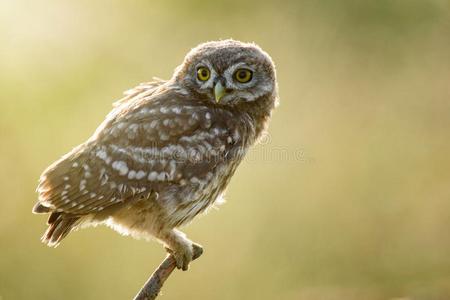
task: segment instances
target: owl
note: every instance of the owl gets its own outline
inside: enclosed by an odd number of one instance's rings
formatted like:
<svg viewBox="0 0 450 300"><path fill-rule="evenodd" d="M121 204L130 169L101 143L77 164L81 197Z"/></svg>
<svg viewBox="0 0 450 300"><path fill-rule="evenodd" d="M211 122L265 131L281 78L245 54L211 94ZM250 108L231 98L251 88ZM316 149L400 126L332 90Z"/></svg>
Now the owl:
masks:
<svg viewBox="0 0 450 300"><path fill-rule="evenodd" d="M248 150L265 131L278 98L275 68L270 56L255 44L229 40L220 40L201 44L191 50L169 80L158 80L141 84L125 93L122 99L114 103L112 110L90 138L49 166L40 177L38 188L38 201L33 209L34 213L49 213L48 227L42 238L43 243L55 247L72 231L82 227L104 224L124 235L160 241L175 258L177 268L187 270L195 248L200 246L187 238L179 229L212 206L220 204L224 192L234 172Z"/></svg>

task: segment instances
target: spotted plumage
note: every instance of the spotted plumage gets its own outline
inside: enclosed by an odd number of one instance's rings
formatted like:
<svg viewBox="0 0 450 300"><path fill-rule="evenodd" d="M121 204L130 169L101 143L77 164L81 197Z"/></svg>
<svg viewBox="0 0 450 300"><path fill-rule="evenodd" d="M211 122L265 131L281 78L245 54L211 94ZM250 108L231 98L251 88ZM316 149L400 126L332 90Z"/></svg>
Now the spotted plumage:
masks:
<svg viewBox="0 0 450 300"><path fill-rule="evenodd" d="M159 80L142 84L127 92L124 98L114 103L114 108L91 137L48 167L41 176L38 188L39 200L33 209L34 213L50 213L47 230L42 240L50 246L56 246L72 230L88 225L105 224L124 234L146 238L155 237L174 253L179 268L186 269L192 257L193 244L177 228L189 222L196 216L219 202L231 177L250 146L255 143L264 131L277 100L277 87L274 67L270 57L256 45L229 40L202 44L190 51L169 81Z"/></svg>

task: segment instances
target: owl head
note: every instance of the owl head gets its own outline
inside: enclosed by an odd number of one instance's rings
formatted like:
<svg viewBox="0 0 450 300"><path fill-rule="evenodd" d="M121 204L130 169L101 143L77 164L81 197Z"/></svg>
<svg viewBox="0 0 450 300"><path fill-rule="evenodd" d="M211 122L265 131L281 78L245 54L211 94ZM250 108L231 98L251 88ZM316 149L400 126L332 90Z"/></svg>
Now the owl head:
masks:
<svg viewBox="0 0 450 300"><path fill-rule="evenodd" d="M216 105L235 105L244 102L248 103L256 101L262 97L267 98L268 95L274 102L277 97L277 89L275 67L269 55L256 45L251 43L245 43L229 39L229 40L216 41L204 43L192 49L186 56L183 63L175 70L173 79L178 85L182 87L202 101L207 101Z"/></svg>

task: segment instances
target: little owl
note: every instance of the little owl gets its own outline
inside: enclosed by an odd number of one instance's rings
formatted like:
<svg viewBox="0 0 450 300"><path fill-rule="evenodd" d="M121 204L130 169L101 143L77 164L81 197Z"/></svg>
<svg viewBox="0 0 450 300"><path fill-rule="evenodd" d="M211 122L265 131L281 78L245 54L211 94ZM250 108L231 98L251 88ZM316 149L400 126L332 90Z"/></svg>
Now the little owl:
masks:
<svg viewBox="0 0 450 300"><path fill-rule="evenodd" d="M256 45L232 40L224 40L201 44L189 52L180 66L176 68L171 79L167 81L159 80L142 84L125 93L125 97L115 103L113 109L91 137L48 167L41 175L38 188L39 200L33 209L33 213L49 213L48 228L42 238L43 242L50 246L57 246L66 235L77 228L104 223L122 234L140 238L156 238L173 254L178 268L186 270L192 258L195 247L201 247L188 239L178 228L188 223L197 215L208 210L211 206L219 204L227 184L249 148L264 132L277 101L277 85L274 65L269 55Z"/></svg>

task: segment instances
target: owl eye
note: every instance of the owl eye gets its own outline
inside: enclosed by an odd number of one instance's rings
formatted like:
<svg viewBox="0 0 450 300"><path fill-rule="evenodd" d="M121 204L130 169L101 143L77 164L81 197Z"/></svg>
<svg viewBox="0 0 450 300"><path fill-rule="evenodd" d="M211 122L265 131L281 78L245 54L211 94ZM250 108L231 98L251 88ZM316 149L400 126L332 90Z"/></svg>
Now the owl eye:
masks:
<svg viewBox="0 0 450 300"><path fill-rule="evenodd" d="M198 80L203 81L207 81L210 77L210 70L208 68L204 67L199 67L197 70L197 76Z"/></svg>
<svg viewBox="0 0 450 300"><path fill-rule="evenodd" d="M241 83L245 83L249 82L252 78L253 72L247 69L239 69L235 72L234 77L237 81Z"/></svg>

